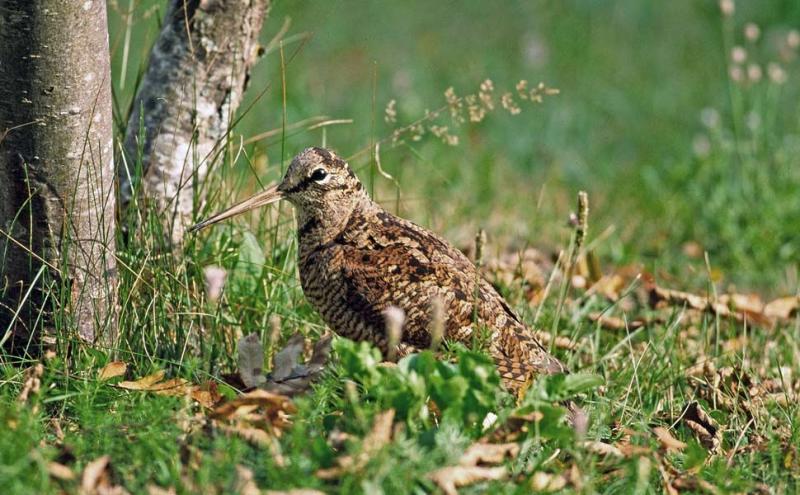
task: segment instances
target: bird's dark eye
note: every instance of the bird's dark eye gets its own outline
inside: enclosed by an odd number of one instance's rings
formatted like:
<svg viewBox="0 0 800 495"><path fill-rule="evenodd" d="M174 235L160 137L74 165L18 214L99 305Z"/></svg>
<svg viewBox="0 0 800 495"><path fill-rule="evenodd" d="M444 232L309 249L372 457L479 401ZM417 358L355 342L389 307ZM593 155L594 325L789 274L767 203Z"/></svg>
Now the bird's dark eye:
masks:
<svg viewBox="0 0 800 495"><path fill-rule="evenodd" d="M312 181L320 182L324 180L325 180L328 175L328 173L325 169L321 168L318 168L313 171L310 177Z"/></svg>

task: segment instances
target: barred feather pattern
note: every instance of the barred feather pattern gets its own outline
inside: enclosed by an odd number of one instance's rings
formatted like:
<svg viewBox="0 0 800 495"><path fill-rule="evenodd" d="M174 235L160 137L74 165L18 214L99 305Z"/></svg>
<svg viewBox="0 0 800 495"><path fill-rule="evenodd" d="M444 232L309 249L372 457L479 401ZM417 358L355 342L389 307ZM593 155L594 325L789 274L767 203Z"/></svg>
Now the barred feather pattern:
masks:
<svg viewBox="0 0 800 495"><path fill-rule="evenodd" d="M495 361L501 377L508 388L518 390L535 375L567 372L564 365L548 353L490 283L481 277L477 269L467 257L441 237L411 222L393 215L371 200L348 164L329 151L321 148L309 148L294 159L280 188L297 209L300 279L304 294L329 326L338 334L357 341L371 341L387 355L388 338L382 312L389 306L401 307L406 316L398 352L400 356L429 347L431 342L432 307L436 298L443 304L445 318L444 338L471 346L477 342L485 346ZM322 167L331 177L319 185L307 178Z"/></svg>

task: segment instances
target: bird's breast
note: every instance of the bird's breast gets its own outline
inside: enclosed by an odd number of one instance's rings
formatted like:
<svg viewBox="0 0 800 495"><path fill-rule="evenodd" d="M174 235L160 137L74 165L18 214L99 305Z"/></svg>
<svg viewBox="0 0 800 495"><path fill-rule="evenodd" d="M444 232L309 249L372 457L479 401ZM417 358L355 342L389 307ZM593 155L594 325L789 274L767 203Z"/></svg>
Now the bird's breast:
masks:
<svg viewBox="0 0 800 495"><path fill-rule="evenodd" d="M383 338L382 325L367 314L365 304L359 301L360 294L354 293L351 287L347 284L343 274L344 255L341 249L332 247L322 250L317 250L301 258L299 263L300 281L305 297L320 315L327 325L339 335L358 341L369 340L381 347Z"/></svg>

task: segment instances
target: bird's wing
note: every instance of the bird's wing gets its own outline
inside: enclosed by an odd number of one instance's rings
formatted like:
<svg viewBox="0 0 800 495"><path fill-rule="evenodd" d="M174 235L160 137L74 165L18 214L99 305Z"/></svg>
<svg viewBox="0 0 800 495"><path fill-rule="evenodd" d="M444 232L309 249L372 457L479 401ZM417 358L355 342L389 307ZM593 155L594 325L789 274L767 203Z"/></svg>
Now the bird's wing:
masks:
<svg viewBox="0 0 800 495"><path fill-rule="evenodd" d="M381 312L388 306L398 306L407 313L402 341L418 348L430 346L431 306L435 297L443 303L446 314L446 338L461 341L468 345L472 344L476 302L478 320L492 330L493 336L490 352L500 364L506 362L514 365L513 375L521 377L535 371L549 373L563 371L563 366L544 349L505 301L489 283L480 276L476 268L465 255L437 235L405 220L381 211L366 236L360 236L357 242L343 244L342 280L349 299L379 329L383 329Z"/></svg>
<svg viewBox="0 0 800 495"><path fill-rule="evenodd" d="M351 238L342 239L339 247L342 251L341 276L346 296L365 318L365 322L374 327L383 310L390 306L397 306L405 311L406 319L402 341L424 349L430 344L429 330L433 300L438 297L444 305L447 315L447 330L471 324L473 294L476 282L480 280L472 263L462 254L436 235L412 223L381 211L370 224L369 230ZM453 337L448 330L448 339Z"/></svg>

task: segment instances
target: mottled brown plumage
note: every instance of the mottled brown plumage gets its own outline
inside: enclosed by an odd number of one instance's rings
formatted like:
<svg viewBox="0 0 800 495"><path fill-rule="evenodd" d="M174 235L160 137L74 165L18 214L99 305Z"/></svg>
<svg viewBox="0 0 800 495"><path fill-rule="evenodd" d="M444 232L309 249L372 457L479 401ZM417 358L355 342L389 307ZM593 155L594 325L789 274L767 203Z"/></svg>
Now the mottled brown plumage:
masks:
<svg viewBox="0 0 800 495"><path fill-rule="evenodd" d="M406 316L399 348L400 355L430 347L431 341L432 306L438 298L445 311L445 340L458 341L469 345L477 340L484 340L507 386L516 390L534 374L565 372L565 367L539 344L530 331L493 287L479 275L476 268L465 255L434 233L389 213L371 199L347 163L328 150L309 147L294 159L281 183L197 225L197 229L256 207L284 198L294 205L297 211L299 250L299 273L304 294L329 326L338 334L354 340L365 340L375 343L386 355L388 343L383 313L390 305L404 309ZM486 329L481 339L475 334Z"/></svg>

